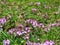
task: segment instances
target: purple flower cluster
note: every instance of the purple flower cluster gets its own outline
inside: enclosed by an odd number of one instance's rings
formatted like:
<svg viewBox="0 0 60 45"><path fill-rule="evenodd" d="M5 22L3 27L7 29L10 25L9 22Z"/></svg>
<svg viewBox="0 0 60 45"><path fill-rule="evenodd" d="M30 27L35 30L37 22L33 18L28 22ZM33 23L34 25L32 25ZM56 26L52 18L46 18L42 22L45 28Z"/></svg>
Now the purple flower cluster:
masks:
<svg viewBox="0 0 60 45"><path fill-rule="evenodd" d="M48 25L50 26L48 27L52 27L56 26L57 23L53 23Z"/></svg>
<svg viewBox="0 0 60 45"><path fill-rule="evenodd" d="M25 22L29 24L29 23L32 24L33 27L38 27L36 26L43 28L44 28L44 24L43 23L39 23L39 25L36 20L30 19L26 20Z"/></svg>
<svg viewBox="0 0 60 45"><path fill-rule="evenodd" d="M52 41L46 41L43 43L38 43L27 41L26 44L29 45L54 45L54 42Z"/></svg>
<svg viewBox="0 0 60 45"><path fill-rule="evenodd" d="M36 21L32 19L27 19L29 20L24 21L29 24L29 23L32 24L33 27L37 27L38 26L37 21Z"/></svg>
<svg viewBox="0 0 60 45"><path fill-rule="evenodd" d="M48 25L50 26L48 27L52 27L56 26L60 27L60 23L53 23Z"/></svg>
<svg viewBox="0 0 60 45"><path fill-rule="evenodd" d="M22 25L17 27L16 27L9 30L8 33L9 34L15 34L17 36L23 35L23 33L25 38L24 39L29 37L30 36L25 34L29 34L30 30L31 31L29 27L23 27Z"/></svg>
<svg viewBox="0 0 60 45"><path fill-rule="evenodd" d="M55 43L52 41L46 41L42 44L45 45L53 45Z"/></svg>
<svg viewBox="0 0 60 45"><path fill-rule="evenodd" d="M48 32L50 29L49 27L44 27L44 29L43 27L44 31Z"/></svg>
<svg viewBox="0 0 60 45"><path fill-rule="evenodd" d="M37 43L33 42L35 43L28 41L27 40L26 45L40 45L40 43Z"/></svg>
<svg viewBox="0 0 60 45"><path fill-rule="evenodd" d="M24 29L25 31L30 32L30 28L29 27L25 27Z"/></svg>
<svg viewBox="0 0 60 45"><path fill-rule="evenodd" d="M0 24L4 24L6 21L6 19L4 18L0 18Z"/></svg>
<svg viewBox="0 0 60 45"><path fill-rule="evenodd" d="M3 40L3 45L10 45L10 40L6 39L8 40Z"/></svg>
<svg viewBox="0 0 60 45"><path fill-rule="evenodd" d="M50 27L59 26L60 26L60 23L56 23L56 22L49 24L45 26L43 23L39 23L39 25L37 21L32 19L29 19L25 21L25 23L30 24L32 24L33 27L38 27L43 29L47 32L52 28Z"/></svg>
<svg viewBox="0 0 60 45"><path fill-rule="evenodd" d="M50 30L48 29L50 28L45 28L47 27L43 25L45 24L41 23L38 24L36 20L30 19L29 19L25 21L27 24L32 24L33 27L38 27L44 29L46 31Z"/></svg>

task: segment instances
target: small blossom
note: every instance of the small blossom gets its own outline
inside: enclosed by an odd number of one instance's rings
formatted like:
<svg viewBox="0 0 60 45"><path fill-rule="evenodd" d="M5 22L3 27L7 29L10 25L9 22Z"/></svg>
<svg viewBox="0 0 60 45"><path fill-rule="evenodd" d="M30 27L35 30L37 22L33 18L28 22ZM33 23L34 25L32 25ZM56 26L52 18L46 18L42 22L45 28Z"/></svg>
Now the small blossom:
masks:
<svg viewBox="0 0 60 45"><path fill-rule="evenodd" d="M32 8L32 12L37 12L37 9L36 8Z"/></svg>
<svg viewBox="0 0 60 45"><path fill-rule="evenodd" d="M50 45L53 45L54 43L54 42L50 40Z"/></svg>
<svg viewBox="0 0 60 45"><path fill-rule="evenodd" d="M32 42L28 41L27 40L26 45L32 45Z"/></svg>
<svg viewBox="0 0 60 45"><path fill-rule="evenodd" d="M28 45L40 45L42 44L38 43L28 41L28 42L25 43Z"/></svg>
<svg viewBox="0 0 60 45"><path fill-rule="evenodd" d="M7 21L6 20L5 18L1 18L0 20L0 24L3 24Z"/></svg>
<svg viewBox="0 0 60 45"><path fill-rule="evenodd" d="M26 23L30 23L30 20L32 19L29 19L24 22Z"/></svg>
<svg viewBox="0 0 60 45"><path fill-rule="evenodd" d="M12 29L8 31L8 34L13 34L13 30Z"/></svg>
<svg viewBox="0 0 60 45"><path fill-rule="evenodd" d="M36 21L33 21L32 25L34 26L32 27L37 27L38 25Z"/></svg>
<svg viewBox="0 0 60 45"><path fill-rule="evenodd" d="M44 24L42 23L40 23L39 26L40 27L44 28Z"/></svg>
<svg viewBox="0 0 60 45"><path fill-rule="evenodd" d="M30 29L29 27L25 27L26 32L27 30L31 30Z"/></svg>
<svg viewBox="0 0 60 45"><path fill-rule="evenodd" d="M40 2L36 2L36 5L39 6L40 6Z"/></svg>
<svg viewBox="0 0 60 45"><path fill-rule="evenodd" d="M16 34L20 36L21 35L23 34L19 31L17 31Z"/></svg>
<svg viewBox="0 0 60 45"><path fill-rule="evenodd" d="M36 20L30 19L29 19L24 22L26 23L31 23L31 24Z"/></svg>
<svg viewBox="0 0 60 45"><path fill-rule="evenodd" d="M25 27L25 29L23 29L27 32L30 32L30 28L29 27Z"/></svg>
<svg viewBox="0 0 60 45"><path fill-rule="evenodd" d="M46 41L42 44L45 45L53 45L55 43L52 41Z"/></svg>
<svg viewBox="0 0 60 45"><path fill-rule="evenodd" d="M60 23L55 24L59 27L60 27Z"/></svg>
<svg viewBox="0 0 60 45"><path fill-rule="evenodd" d="M45 45L50 45L50 42L48 41L46 41L42 44Z"/></svg>
<svg viewBox="0 0 60 45"><path fill-rule="evenodd" d="M8 40L3 40L3 45L10 45L10 40L6 39Z"/></svg>
<svg viewBox="0 0 60 45"><path fill-rule="evenodd" d="M33 27L37 27L38 25L37 21L36 21L32 19L29 19L25 22L28 23L32 24Z"/></svg>
<svg viewBox="0 0 60 45"><path fill-rule="evenodd" d="M49 25L51 27L56 26L56 23L53 23Z"/></svg>
<svg viewBox="0 0 60 45"><path fill-rule="evenodd" d="M52 41L45 41L44 43L40 43L32 42L29 41L25 43L28 45L54 45L54 42Z"/></svg>
<svg viewBox="0 0 60 45"><path fill-rule="evenodd" d="M30 20L31 25L34 21L33 19L30 19Z"/></svg>
<svg viewBox="0 0 60 45"><path fill-rule="evenodd" d="M44 30L47 32L51 29L47 27L44 27Z"/></svg>

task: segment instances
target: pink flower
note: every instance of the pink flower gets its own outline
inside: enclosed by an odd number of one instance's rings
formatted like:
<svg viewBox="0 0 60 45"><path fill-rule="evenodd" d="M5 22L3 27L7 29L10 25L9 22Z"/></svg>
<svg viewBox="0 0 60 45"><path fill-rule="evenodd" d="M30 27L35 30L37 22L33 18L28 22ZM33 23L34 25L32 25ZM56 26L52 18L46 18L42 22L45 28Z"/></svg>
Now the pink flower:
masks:
<svg viewBox="0 0 60 45"><path fill-rule="evenodd" d="M42 45L39 43L35 43L34 41L33 45Z"/></svg>
<svg viewBox="0 0 60 45"><path fill-rule="evenodd" d="M16 34L20 36L21 34L22 36L22 32L21 31L17 31Z"/></svg>
<svg viewBox="0 0 60 45"><path fill-rule="evenodd" d="M8 32L8 34L13 34L13 30L11 28Z"/></svg>
<svg viewBox="0 0 60 45"><path fill-rule="evenodd" d="M7 21L6 20L5 18L1 18L0 21L1 24L3 24Z"/></svg>
<svg viewBox="0 0 60 45"><path fill-rule="evenodd" d="M60 24L59 23L55 25L59 26L57 27L60 27Z"/></svg>
<svg viewBox="0 0 60 45"><path fill-rule="evenodd" d="M42 44L45 45L50 45L50 42L48 41L46 41Z"/></svg>
<svg viewBox="0 0 60 45"><path fill-rule="evenodd" d="M36 8L32 8L32 12L37 12L37 9Z"/></svg>
<svg viewBox="0 0 60 45"><path fill-rule="evenodd" d="M51 29L47 27L44 27L44 30L47 32Z"/></svg>
<svg viewBox="0 0 60 45"><path fill-rule="evenodd" d="M10 45L10 40L6 39L8 40L3 40L3 45Z"/></svg>
<svg viewBox="0 0 60 45"><path fill-rule="evenodd" d="M36 2L36 5L39 6L40 6L40 2Z"/></svg>
<svg viewBox="0 0 60 45"><path fill-rule="evenodd" d="M32 42L28 41L27 40L26 45L33 45Z"/></svg>
<svg viewBox="0 0 60 45"><path fill-rule="evenodd" d="M27 32L30 32L30 28L29 27L25 27L25 29L23 29Z"/></svg>
<svg viewBox="0 0 60 45"><path fill-rule="evenodd" d="M25 43L28 45L53 45L55 43L52 41L45 41L44 43L40 43L32 42L29 41Z"/></svg>
<svg viewBox="0 0 60 45"><path fill-rule="evenodd" d="M31 19L29 19L24 22L26 23L30 23Z"/></svg>
<svg viewBox="0 0 60 45"><path fill-rule="evenodd" d="M27 30L31 30L30 29L29 27L25 27L26 32Z"/></svg>
<svg viewBox="0 0 60 45"><path fill-rule="evenodd" d="M30 24L28 23L32 24L33 27L37 27L38 26L37 21L36 21L32 19L28 19L26 22L26 23Z"/></svg>
<svg viewBox="0 0 60 45"><path fill-rule="evenodd" d="M38 25L36 21L33 21L32 25L33 27L37 27Z"/></svg>
<svg viewBox="0 0 60 45"><path fill-rule="evenodd" d="M56 26L56 23L53 23L49 25L51 27Z"/></svg>
<svg viewBox="0 0 60 45"><path fill-rule="evenodd" d="M45 45L53 45L55 43L52 41L46 41L42 44Z"/></svg>
<svg viewBox="0 0 60 45"><path fill-rule="evenodd" d="M30 21L31 25L35 20L31 19Z"/></svg>
<svg viewBox="0 0 60 45"><path fill-rule="evenodd" d="M42 44L34 42L31 42L29 41L25 43L28 45L42 45Z"/></svg>
<svg viewBox="0 0 60 45"><path fill-rule="evenodd" d="M54 43L54 42L50 40L50 45L53 45Z"/></svg>
<svg viewBox="0 0 60 45"><path fill-rule="evenodd" d="M44 28L44 24L42 22L41 24L40 22L39 27Z"/></svg>

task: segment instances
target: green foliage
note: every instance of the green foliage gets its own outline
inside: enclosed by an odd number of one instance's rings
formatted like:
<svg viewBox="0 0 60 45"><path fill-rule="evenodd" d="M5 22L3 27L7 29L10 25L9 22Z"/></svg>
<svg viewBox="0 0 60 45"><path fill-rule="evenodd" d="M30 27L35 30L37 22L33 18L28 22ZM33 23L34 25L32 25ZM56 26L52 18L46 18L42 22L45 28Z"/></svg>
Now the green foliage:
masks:
<svg viewBox="0 0 60 45"><path fill-rule="evenodd" d="M3 17L5 17L9 15L10 13L12 17L10 18L12 19L7 20L7 22L3 25L4 31L0 32L0 45L3 45L2 42L4 39L9 39L11 41L11 45L25 45L26 41L27 40L24 40L20 35L19 39L18 37L16 38L15 36L9 35L7 33L8 29L12 28L16 26L16 22L21 21L18 23L23 22L25 24L23 21L25 21L25 20L30 18L36 20L37 20L38 24L40 22L44 23L44 26L46 23L46 25L50 23L52 23L56 20L60 20L60 11L59 14L55 15L54 12L56 12L60 9L57 8L60 6L60 0L6 0L2 2L5 4L1 4L2 0L0 0L0 18ZM30 37L29 40L33 42L44 42L46 40L52 40L57 44L55 45L60 45L60 27L54 27L48 32L43 31L43 29L35 28L34 27L32 31L34 31L30 33ZM46 20L45 18L42 18L42 14L45 14L46 12L48 17L49 15L49 19ZM35 12L34 14L31 10L32 8L36 8L37 10L36 14ZM40 6L36 6L35 3L37 2L40 2L42 4ZM46 6L50 7L52 8L44 8L44 5L48 5ZM18 14L19 15L20 15L24 18L20 19L22 17L19 18ZM30 2L33 2L34 4L30 5ZM37 40L39 37L40 40L39 41ZM14 4L13 5L13 3L14 3ZM10 7L9 8L9 6L10 6ZM11 9L10 10L10 8L11 8ZM24 12L24 13L23 14L23 12ZM41 14L40 15L40 13L41 13ZM58 43L58 41L59 41L59 42Z"/></svg>

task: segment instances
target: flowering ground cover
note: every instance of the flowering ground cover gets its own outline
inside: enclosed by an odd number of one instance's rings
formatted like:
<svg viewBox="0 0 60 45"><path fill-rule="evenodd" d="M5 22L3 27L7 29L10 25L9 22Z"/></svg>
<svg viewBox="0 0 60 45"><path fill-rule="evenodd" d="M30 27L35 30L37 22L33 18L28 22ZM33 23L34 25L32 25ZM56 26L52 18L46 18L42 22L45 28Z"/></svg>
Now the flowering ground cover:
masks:
<svg viewBox="0 0 60 45"><path fill-rule="evenodd" d="M0 0L0 45L60 45L60 0Z"/></svg>

